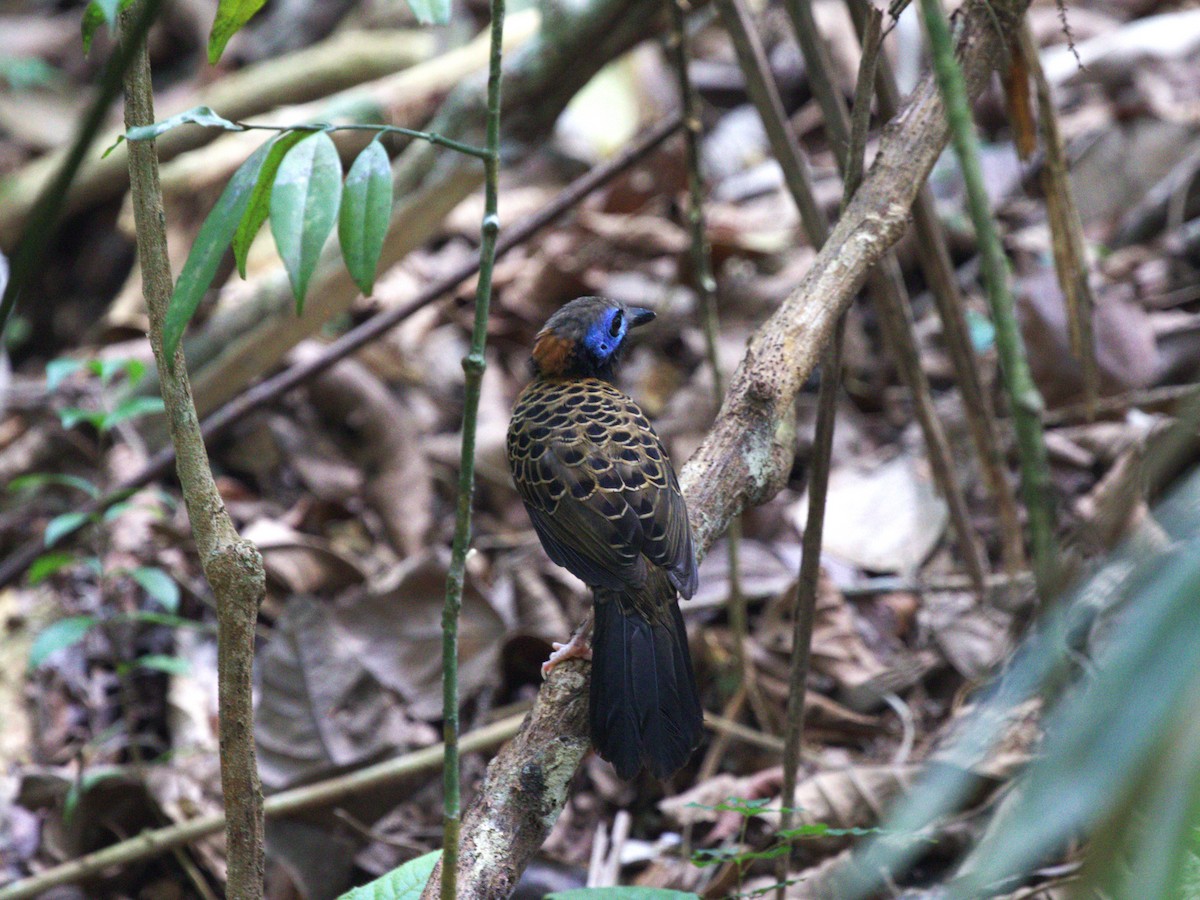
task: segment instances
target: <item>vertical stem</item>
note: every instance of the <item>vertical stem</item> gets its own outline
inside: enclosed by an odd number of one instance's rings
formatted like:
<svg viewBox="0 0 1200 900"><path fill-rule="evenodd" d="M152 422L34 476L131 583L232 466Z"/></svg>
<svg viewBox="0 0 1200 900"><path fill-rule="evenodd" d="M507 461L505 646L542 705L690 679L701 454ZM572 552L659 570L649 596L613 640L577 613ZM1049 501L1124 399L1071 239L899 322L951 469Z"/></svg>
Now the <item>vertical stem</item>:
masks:
<svg viewBox="0 0 1200 900"><path fill-rule="evenodd" d="M236 900L256 900L263 896L264 858L263 801L257 770L253 723L252 680L255 622L266 587L262 558L253 544L241 538L226 510L212 475L181 348L168 365L163 342L163 328L173 288L155 142L131 142L128 155L131 188L144 295L150 322L149 335L159 374L159 385L176 454L177 469L200 561L216 600L218 620L218 671L220 764L228 861L227 896ZM125 82L125 121L128 128L154 122L150 65L144 39L134 28L139 13L137 5L121 14L122 34L127 49L136 42Z"/></svg>
<svg viewBox="0 0 1200 900"><path fill-rule="evenodd" d="M964 313L965 305L958 287L944 230L934 210L932 196L927 186L922 186L912 208L917 258L942 322L943 341L950 355L981 470L997 511L1001 532L1003 561L1007 575L1014 577L1026 568L1022 530L1014 492L1008 479L991 395L984 390ZM886 54L880 54L877 64L876 95L881 120L889 120L897 114L900 100L894 74ZM862 45L867 45L867 23L873 9L865 0L846 0Z"/></svg>
<svg viewBox="0 0 1200 900"><path fill-rule="evenodd" d="M687 0L668 0L671 22L670 48L679 86L684 129L689 199L687 218L691 241L690 253L693 273L699 298L707 353L712 372L715 398L719 405L723 395L723 378L717 353L718 318L716 304L716 286L711 265L711 254L706 232L703 202L703 183L700 170L699 145L702 126L696 95L688 73L689 52L685 18Z"/></svg>
<svg viewBox="0 0 1200 900"><path fill-rule="evenodd" d="M797 776L800 759L807 681L820 568L820 561L838 390L840 382L845 315L838 318L834 332L822 358L817 413L809 475L809 506L802 543L802 556L796 591L794 628L790 663L783 766L781 832L792 827ZM790 851L779 859L776 898L783 900Z"/></svg>
<svg viewBox="0 0 1200 900"><path fill-rule="evenodd" d="M762 120L772 152L780 166L789 192L799 212L805 233L814 248L819 249L828 237L829 226L816 200L809 167L788 121L777 87L772 79L762 42L754 28L753 20L744 0L716 0L717 10L733 45L746 82L747 91Z"/></svg>
<svg viewBox="0 0 1200 900"><path fill-rule="evenodd" d="M447 582L443 616L444 798L444 821L441 893L443 900L454 900L457 896L457 870L461 817L461 799L458 744L459 722L457 640L466 561L471 535L471 515L474 491L474 461L478 411L482 378L486 366L485 351L496 245L500 226L498 211L498 182L502 52L505 0L491 0L491 29L487 105L485 177L485 210L481 226L480 262L471 345L462 363L465 374L463 423L455 530Z"/></svg>
<svg viewBox="0 0 1200 900"><path fill-rule="evenodd" d="M926 441L928 457L935 480L947 504L963 563L979 596L983 595L986 576L986 556L971 526L965 497L954 468L952 451L934 407L929 383L920 364L918 347L913 332L914 327L906 290L893 255L867 277L870 293L878 311L886 349L894 359L899 375L912 394L914 412ZM845 175L850 151L851 122L843 97L833 84L829 60L809 0L788 0L787 4L817 100L820 104L835 159ZM871 62L871 78L876 65Z"/></svg>
<svg viewBox="0 0 1200 900"><path fill-rule="evenodd" d="M1089 282L1082 225L1069 177L1069 168L1051 92L1028 21L1024 19L1018 31L1018 39L1036 90L1039 124L1045 157L1041 174L1058 280L1066 302L1071 350L1080 361L1084 388L1084 404L1089 419L1094 417L1099 388L1099 374L1096 358L1093 324L1094 299Z"/></svg>
<svg viewBox="0 0 1200 900"><path fill-rule="evenodd" d="M670 49L681 96L689 196L687 218L691 241L690 253L693 273L700 302L701 320L713 382L714 396L718 409L724 396L724 379L718 355L719 320L716 299L716 285L711 264L711 252L706 233L699 144L702 126L696 93L689 77L688 64L690 57L686 27L687 0L668 0L667 4L671 15ZM747 618L740 578L741 517L731 521L727 531L729 595L729 613L734 639L735 667L739 685L746 677Z"/></svg>
<svg viewBox="0 0 1200 900"><path fill-rule="evenodd" d="M793 823L796 785L799 766L808 674L820 568L820 559L836 412L836 401L840 382L845 320L845 314L839 318L823 359L809 480L809 507L802 544L802 559L797 584L784 743L781 831L789 830ZM869 125L873 81L881 49L881 16L876 10L869 20L868 32L870 38L863 41L863 53L847 135L846 156L844 171L843 210L862 181L866 141ZM776 900L784 900L789 862L792 856L790 852L780 857L777 870ZM799 0L792 0L788 8L799 7Z"/></svg>
<svg viewBox="0 0 1200 900"><path fill-rule="evenodd" d="M935 76L944 101L954 147L960 162L981 255L984 280L993 319L1003 381L1011 404L1020 460L1022 488L1028 516L1036 582L1041 600L1045 600L1052 588L1056 569L1052 496L1042 424L1043 401L1030 372L1009 286L1006 259L990 210L979 159L978 139L974 129L962 72L955 57L950 30L938 0L920 0L932 52Z"/></svg>

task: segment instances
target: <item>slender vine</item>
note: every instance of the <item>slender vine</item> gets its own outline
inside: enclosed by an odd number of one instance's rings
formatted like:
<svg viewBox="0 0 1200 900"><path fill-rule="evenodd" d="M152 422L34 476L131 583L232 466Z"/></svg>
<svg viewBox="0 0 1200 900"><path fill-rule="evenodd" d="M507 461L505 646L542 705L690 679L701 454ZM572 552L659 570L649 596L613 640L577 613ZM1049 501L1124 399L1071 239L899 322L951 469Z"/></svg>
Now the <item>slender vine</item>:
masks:
<svg viewBox="0 0 1200 900"><path fill-rule="evenodd" d="M500 225L498 210L498 187L502 52L505 0L491 0L491 24L487 108L485 172L485 209L481 227L480 262L471 345L462 363L465 373L464 404L459 483L454 536L443 611L444 808L443 851L441 883L443 900L454 900L457 896L457 868L461 821L461 794L459 764L458 665L457 640L467 554L470 546L472 505L475 485L474 470L477 421L482 379L486 367L485 352L493 270Z"/></svg>

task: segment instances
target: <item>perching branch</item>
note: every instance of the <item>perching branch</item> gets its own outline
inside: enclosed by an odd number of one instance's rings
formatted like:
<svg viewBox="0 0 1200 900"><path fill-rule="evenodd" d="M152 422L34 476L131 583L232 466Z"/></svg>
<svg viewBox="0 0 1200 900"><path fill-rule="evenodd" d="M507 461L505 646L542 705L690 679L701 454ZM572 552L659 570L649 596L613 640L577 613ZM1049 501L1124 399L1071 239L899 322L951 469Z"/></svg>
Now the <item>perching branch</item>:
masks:
<svg viewBox="0 0 1200 900"><path fill-rule="evenodd" d="M238 899L262 897L264 868L262 795L256 763L253 724L252 681L254 637L258 608L265 592L265 574L259 550L238 535L213 480L181 349L171 361L164 356L163 329L173 287L155 148L153 141L136 143L129 148L129 169L144 293L150 320L150 339L157 366L170 434L177 453L177 470L203 570L217 603L221 782L226 814L227 896ZM133 30L137 6L121 15L124 40L138 43L125 79L126 127L152 124L154 120L149 58L144 39Z"/></svg>
<svg viewBox="0 0 1200 900"><path fill-rule="evenodd" d="M945 112L931 78L918 85L908 106L885 128L875 163L798 287L752 337L746 356L735 374L717 420L702 445L680 474L698 550L703 554L742 508L767 500L784 486L794 455L794 401L830 337L834 324L864 281L868 269L888 252L905 231L909 207L950 137ZM519 734L490 764L486 780L464 817L458 883L461 898L491 898L509 896L521 872L549 832L566 799L569 783L589 747L586 722L587 665L573 660L554 669ZM1002 54L1003 31L1011 34L1028 0L972 0L965 6L958 45L971 95L977 94Z"/></svg>

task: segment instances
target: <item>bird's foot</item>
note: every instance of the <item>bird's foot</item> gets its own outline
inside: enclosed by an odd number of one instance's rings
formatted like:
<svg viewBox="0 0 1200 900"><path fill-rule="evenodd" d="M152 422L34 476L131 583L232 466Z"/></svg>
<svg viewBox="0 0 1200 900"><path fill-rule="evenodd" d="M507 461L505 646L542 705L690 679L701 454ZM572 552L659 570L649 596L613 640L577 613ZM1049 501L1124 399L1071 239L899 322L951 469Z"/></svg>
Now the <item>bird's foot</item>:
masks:
<svg viewBox="0 0 1200 900"><path fill-rule="evenodd" d="M549 658L542 665L542 677L547 678L555 666L572 658L578 658L592 660L592 649L588 640L582 634L576 633L567 643L552 642L553 651Z"/></svg>

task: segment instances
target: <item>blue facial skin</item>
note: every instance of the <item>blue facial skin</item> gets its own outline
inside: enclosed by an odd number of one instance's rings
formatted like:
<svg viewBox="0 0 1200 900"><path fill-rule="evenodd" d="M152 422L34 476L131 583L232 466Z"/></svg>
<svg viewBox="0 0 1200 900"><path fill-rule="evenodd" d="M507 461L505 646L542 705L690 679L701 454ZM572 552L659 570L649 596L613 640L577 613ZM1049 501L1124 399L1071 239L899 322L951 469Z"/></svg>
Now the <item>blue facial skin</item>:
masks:
<svg viewBox="0 0 1200 900"><path fill-rule="evenodd" d="M627 318L620 309L608 309L588 330L584 338L584 343L588 351L599 361L606 361L616 352L621 345L628 329Z"/></svg>

